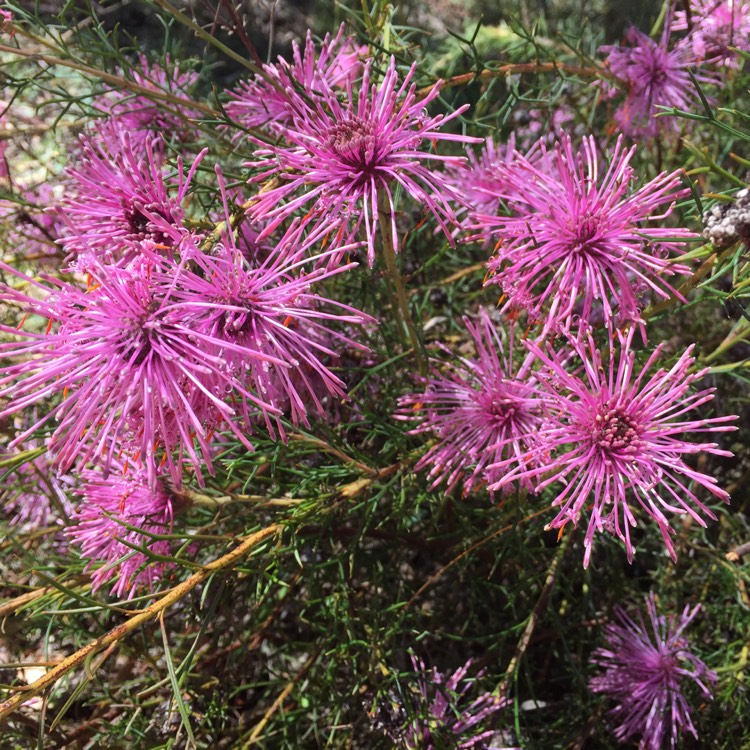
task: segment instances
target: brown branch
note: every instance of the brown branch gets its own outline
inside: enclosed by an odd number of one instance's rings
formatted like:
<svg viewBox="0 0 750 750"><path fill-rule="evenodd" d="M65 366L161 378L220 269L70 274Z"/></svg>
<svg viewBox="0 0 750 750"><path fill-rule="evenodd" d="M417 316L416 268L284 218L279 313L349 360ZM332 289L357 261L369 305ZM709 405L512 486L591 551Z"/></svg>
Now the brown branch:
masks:
<svg viewBox="0 0 750 750"><path fill-rule="evenodd" d="M536 604L533 609L512 657L505 672L504 682L508 680L515 672L520 661L527 649L537 623L545 608L555 581L557 569L570 541L572 533L568 533L564 537L563 541L559 546L548 569L545 582ZM501 691L502 682L498 687L498 691Z"/></svg>
<svg viewBox="0 0 750 750"><path fill-rule="evenodd" d="M155 89L149 88L123 78L80 63L51 55L0 44L0 52L16 55L35 61L40 61L52 66L60 66L75 70L103 81L118 88L124 88L152 99L160 100L171 104L185 107L191 110L197 111L214 118L220 117L220 113L209 106L193 100L188 99Z"/></svg>
<svg viewBox="0 0 750 750"><path fill-rule="evenodd" d="M488 80L502 76L530 73L534 74L556 72L595 78L609 77L611 75L602 67L582 67L556 62L546 63L517 63L507 64L495 69L485 69L477 73L473 72L457 75L418 90L418 96L427 96L437 84L444 88L464 85L477 81Z"/></svg>
<svg viewBox="0 0 750 750"><path fill-rule="evenodd" d="M65 659L43 676L28 686L18 690L12 697L0 704L0 723L4 722L22 703L50 688L67 673L82 665L93 655L120 641L145 623L159 615L217 572L231 567L240 561L255 547L265 540L279 533L282 528L281 524L274 524L249 536L235 549L223 556L209 563L182 583L172 589L155 602L126 621L88 644Z"/></svg>

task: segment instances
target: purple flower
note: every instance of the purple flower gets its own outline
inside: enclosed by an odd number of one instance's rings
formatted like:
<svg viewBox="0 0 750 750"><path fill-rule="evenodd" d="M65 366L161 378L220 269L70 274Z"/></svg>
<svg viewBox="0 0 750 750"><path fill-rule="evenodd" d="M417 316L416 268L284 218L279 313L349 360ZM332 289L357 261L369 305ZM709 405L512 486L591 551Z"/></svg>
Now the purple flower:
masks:
<svg viewBox="0 0 750 750"><path fill-rule="evenodd" d="M303 52L294 41L291 64L280 56L277 64L267 64L263 66L264 77L259 76L239 84L235 92L228 92L231 99L225 108L228 115L247 128L267 127L273 131L281 130L293 120L295 92L300 87L310 95L353 82L360 74L363 67L361 59L367 52L367 47L356 47L351 38L343 38L344 24L342 24L337 34L333 39L327 34L317 52L310 31L308 31Z"/></svg>
<svg viewBox="0 0 750 750"><path fill-rule="evenodd" d="M605 63L627 96L614 115L619 129L625 134L634 138L654 138L665 129L677 130L680 126L677 118L655 117L661 106L689 111L699 98L687 70L695 65L696 59L689 41L684 38L669 51L668 23L660 42L656 42L633 26L626 33L627 46L607 46L600 48L600 52L609 53ZM696 79L705 84L717 83L716 77L700 72L695 72ZM611 89L607 89L609 95L615 92Z"/></svg>
<svg viewBox="0 0 750 750"><path fill-rule="evenodd" d="M183 233L182 226L184 212L181 206L195 171L205 153L201 151L185 177L182 160L178 159L176 178L167 179L167 170L163 162L163 141L146 135L143 141L143 155L133 148L130 133L118 126L104 132L107 137L96 140L82 136L81 151L75 167L68 172L68 194L62 203L59 212L69 227L61 242L67 250L77 254L74 264L78 270L87 270L87 265L95 258L105 263L128 263L138 258L143 242L166 251L178 242Z"/></svg>
<svg viewBox="0 0 750 750"><path fill-rule="evenodd" d="M18 466L10 477L5 480L5 485L0 492L0 504L11 525L31 529L35 529L61 522L72 514L73 508L64 490L70 483L70 478L60 475L53 467L53 457L46 451L30 460L25 461ZM38 447L33 440L24 446L26 451L33 451ZM0 459L11 459L15 456L0 449Z"/></svg>
<svg viewBox="0 0 750 750"><path fill-rule="evenodd" d="M676 189L680 181L679 172L663 173L635 191L631 186L636 176L630 164L635 148L625 149L621 137L602 165L594 137L587 137L576 154L568 137L562 140L549 155L544 144L540 144L544 168L519 154L513 169L506 171L508 215L482 215L478 221L484 239L497 239L497 252L488 264L493 275L487 283L498 284L507 298L505 309L527 309L532 319L545 321L544 330L585 329L595 302L602 305L607 324L640 321L640 287L643 283L662 298L677 292L659 276L687 271L686 267L669 262L669 250L683 244L672 239L695 236L684 229L643 226L650 219L663 219L671 212L674 201L685 193ZM576 309L577 299L583 303Z"/></svg>
<svg viewBox="0 0 750 750"><path fill-rule="evenodd" d="M537 144L531 151L524 155L516 151L516 139L513 133L506 144L497 144L491 138L487 138L479 154L468 151L468 163L456 165L450 163L446 169L450 183L471 211L486 214L497 213L501 201L512 197L523 200L523 195L516 194L508 176L520 160L522 170L524 159L538 166L541 153Z"/></svg>
<svg viewBox="0 0 750 750"><path fill-rule="evenodd" d="M667 513L688 514L700 525L706 527L703 515L715 520L715 514L701 501L691 483L727 502L729 497L714 478L691 468L683 458L702 452L723 456L733 455L712 443L686 441L688 433L722 432L737 429L726 424L737 417L689 418L689 413L712 400L714 388L689 393L690 386L704 376L708 370L691 371L695 361L690 346L669 369L662 368L649 376L650 367L658 360L665 345L659 344L639 372L636 368L636 354L631 348L634 329L607 341L609 360L603 360L592 339L569 342L582 367L571 371L569 354L562 356L529 342L528 347L544 366L535 374L548 391L550 408L528 464L517 464L490 489L496 489L518 478L536 478L536 492L559 481L563 486L551 504L560 510L548 527L561 528L570 522L577 526L582 516L588 515L585 539L584 567L589 563L594 535L605 531L624 541L629 562L635 553L630 534L637 521L634 510L637 506L657 523L671 557L676 560ZM500 472L511 463L506 461L489 469Z"/></svg>
<svg viewBox="0 0 750 750"><path fill-rule="evenodd" d="M450 239L449 225L455 225L455 214L450 202L459 199L444 174L429 167L431 161L460 164L465 158L442 156L422 149L438 140L472 143L479 139L440 132L440 128L463 112L467 105L448 115L427 116L426 106L439 95L439 85L435 85L424 99L418 99L414 82L415 66L401 82L393 57L380 84L371 82L372 60L366 63L358 97L354 97L351 82L347 81L345 102L341 104L337 93L329 88L313 92L288 91L294 111L292 124L282 130L284 142L277 145L264 145L255 152L259 160L247 164L263 171L250 182L261 182L276 176L281 184L260 194L249 215L258 220L281 219L312 203L307 218L319 225L329 225L332 219L341 218L349 224L349 237L364 223L370 265L374 264L376 235L380 213L379 200L385 200L390 211L389 228L394 246L398 250L393 185L397 185L434 215L440 227Z"/></svg>
<svg viewBox="0 0 750 750"><path fill-rule="evenodd" d="M502 750L488 745L496 734L492 729L481 730L482 725L509 704L509 700L490 693L484 693L472 699L473 680L466 678L472 660L448 676L441 674L434 668L428 671L423 661L411 656L413 667L418 676L419 703L414 707L416 715L400 739L403 746L409 750L434 750L448 746L457 750ZM476 678L483 676L481 670Z"/></svg>
<svg viewBox="0 0 750 750"><path fill-rule="evenodd" d="M359 325L372 319L345 305L313 293L312 285L350 268L307 269L319 259L306 257L312 246L320 241L325 229L303 236L303 230L294 223L260 265L250 265L231 237L223 236L207 253L196 247L196 238L185 233L173 257L156 254L147 242L141 242L139 257L128 266L106 266L93 259L87 267L90 281L88 290L55 279L33 280L3 264L3 269L28 283L34 297L10 286L0 286L0 299L50 321L44 332L37 323L27 331L0 325L20 341L0 342L0 352L14 362L6 368L0 381L0 398L10 398L0 417L49 399L58 399L50 411L10 444L16 445L38 428L56 422L49 444L61 471L96 461L106 473L116 453L123 449L141 461L151 481L155 481L157 462L166 461L174 483L180 485L184 461L190 465L201 483L203 463L212 473L211 442L214 431L227 427L248 450L253 450L247 435L260 415L270 430L285 434L279 418L283 410L290 410L293 422L306 424L309 407L323 411L318 388L342 398L344 384L321 360L336 355L330 342L357 345L331 325Z"/></svg>
<svg viewBox="0 0 750 750"><path fill-rule="evenodd" d="M353 263L332 268L312 267L332 252L311 256L310 251L328 231L324 227L305 236L299 225L294 223L260 263L247 263L248 252L238 248L232 236L225 235L209 254L195 253L190 256L196 271L185 269L174 291L175 304L189 320L192 334L207 342L219 342L217 356L221 355L226 373L255 392L270 408L261 407L267 428L272 435L277 431L284 437L284 427L279 418L282 412L290 413L293 424L309 425L307 416L310 408L324 415L325 409L319 397L323 393L344 398L344 383L323 361L337 358L337 348L350 347L368 350L334 327L339 324L358 326L376 321L354 308L314 292L311 286L355 267ZM344 252L357 246L344 246Z"/></svg>
<svg viewBox="0 0 750 750"><path fill-rule="evenodd" d="M675 11L672 27L673 31L692 29L688 39L692 45L695 56L700 60L730 67L738 67L738 55L730 48L735 48L745 51L750 51L750 4L745 0L691 0L689 18L685 10Z"/></svg>
<svg viewBox="0 0 750 750"><path fill-rule="evenodd" d="M605 694L618 703L609 714L619 724L613 732L618 742L625 742L635 735L640 735L639 750L662 750L667 747L675 748L686 731L698 738L691 716L691 708L683 692L687 680L697 685L705 699L713 697L707 684L714 685L718 676L692 653L684 631L700 609L698 604L691 610L686 606L680 617L658 615L655 598L652 592L646 599L647 622L640 611L635 621L618 606L614 609L618 622L605 626L605 646L594 651L591 661L605 671L589 681L589 688L595 692Z"/></svg>
<svg viewBox="0 0 750 750"><path fill-rule="evenodd" d="M13 15L11 11L0 7L0 33L11 32L11 38L13 35Z"/></svg>
<svg viewBox="0 0 750 750"><path fill-rule="evenodd" d="M150 560L146 553L133 548L142 548L155 555L168 556L172 552L169 541L151 537L171 533L176 498L160 480L150 487L147 474L142 468L132 467L128 470L118 466L123 475L117 477L114 471L108 478L95 471L84 470L81 475L85 483L80 492L83 500L73 518L75 522L66 532L71 541L80 547L82 555L89 560L84 570L93 572L93 590L113 581L112 592L115 596L131 598L141 587L153 591L173 564Z"/></svg>
<svg viewBox="0 0 750 750"><path fill-rule="evenodd" d="M432 376L425 380L425 390L400 397L398 419L419 419L420 423L410 434L433 433L438 440L416 464L416 470L428 469L433 488L444 482L449 492L462 482L464 497L481 481L496 482L501 476L487 470L489 466L503 461L505 465L516 460L523 465L535 432L540 427L542 416L542 402L530 371L533 358L528 356L517 372L513 370L512 332L507 352L488 314L483 310L476 324L466 319L465 323L476 351L476 357L464 358L447 351L452 357L442 368L434 367ZM528 489L531 485L527 479L520 482Z"/></svg>
<svg viewBox="0 0 750 750"><path fill-rule="evenodd" d="M110 91L97 100L97 104L110 116L104 124L97 124L94 134L114 125L118 128L130 132L134 149L139 156L144 155L143 147L146 137L160 135L165 139L176 138L181 141L191 141L195 128L190 120L200 117L200 112L177 103L151 98L144 94L136 94L126 88ZM130 79L136 84L157 94L170 94L183 99L192 99L191 92L200 77L197 73L183 71L167 56L163 65L149 62L146 56L139 52L135 64L121 73L125 78Z"/></svg>
<svg viewBox="0 0 750 750"><path fill-rule="evenodd" d="M47 284L31 279L3 264L3 270L26 281L40 300L8 286L0 287L0 298L49 321L47 329L24 331L2 325L0 329L22 339L0 343L0 352L11 361L0 380L0 397L9 399L0 416L10 415L30 405L57 397L57 404L9 445L13 447L45 424L56 423L48 445L61 471L98 461L106 472L116 451L126 446L139 456L153 481L155 477L157 453L162 447L175 483L180 484L182 458L186 455L201 481L201 455L211 471L209 438L212 430L224 423L248 449L252 449L242 425L235 424L234 414L247 412L247 400L259 409L275 411L273 407L247 391L243 381L226 368L221 352L227 349L226 341L193 330L189 316L174 304L174 288L181 276L169 263L155 256L133 268L91 265L89 290L52 279ZM275 361L272 356L237 345L251 360ZM235 407L225 402L228 393L234 396Z"/></svg>
<svg viewBox="0 0 750 750"><path fill-rule="evenodd" d="M64 222L58 212L48 210L49 206L59 203L58 195L60 186L53 186L45 182L31 188L17 185L17 192L13 200L0 199L0 219L4 224L4 230L7 228L5 257L35 262L41 265L52 265L62 260L62 254L57 243L64 230ZM0 155L0 168L2 163Z"/></svg>

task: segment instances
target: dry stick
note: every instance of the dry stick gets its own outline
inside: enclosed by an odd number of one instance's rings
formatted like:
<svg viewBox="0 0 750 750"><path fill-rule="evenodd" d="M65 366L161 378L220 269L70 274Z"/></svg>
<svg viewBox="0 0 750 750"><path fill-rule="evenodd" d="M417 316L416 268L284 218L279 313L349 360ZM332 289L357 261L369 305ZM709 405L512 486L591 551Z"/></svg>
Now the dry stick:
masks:
<svg viewBox="0 0 750 750"><path fill-rule="evenodd" d="M48 586L30 591L0 604L0 618L4 618L15 613L20 607L41 597L49 593L58 590L53 587Z"/></svg>
<svg viewBox="0 0 750 750"><path fill-rule="evenodd" d="M503 679L496 689L499 694L501 690L504 682L506 690L509 684L509 679L515 672L520 661L527 649L537 623L545 607L555 580L557 569L573 534L569 532L564 538L557 551L548 569L546 580L536 604L529 617L528 621L507 668Z"/></svg>
<svg viewBox="0 0 750 750"><path fill-rule="evenodd" d="M308 659L293 678L289 682L277 697L266 712L261 720L253 729L246 743L242 745L242 750L246 750L256 744L263 730L270 720L273 715L284 703L297 685L313 665L320 655L323 647L319 647Z"/></svg>
<svg viewBox="0 0 750 750"><path fill-rule="evenodd" d="M501 76L528 73L537 73L560 72L572 75L578 75L597 78L607 78L611 77L607 70L601 67L582 67L555 62L547 63L515 63L503 65L496 69L484 69L478 73L472 72L458 75L418 90L417 95L421 97L429 94L436 85L440 84L441 88L460 86L477 81L492 79Z"/></svg>
<svg viewBox="0 0 750 750"><path fill-rule="evenodd" d="M713 252L699 267L679 288L676 294L671 295L660 302L650 306L644 311L642 317L647 320L657 314L670 307L688 292L695 288L702 279L707 275L714 265L721 262L735 250L735 244L720 253Z"/></svg>
<svg viewBox="0 0 750 750"><path fill-rule="evenodd" d="M0 51L36 61L40 61L52 66L62 66L81 72L110 84L118 88L128 89L152 99L161 100L175 105L187 107L192 110L199 111L206 115L216 118L220 117L220 113L212 108L199 102L181 97L154 89L149 88L86 65L54 56L4 45L0 45Z"/></svg>
<svg viewBox="0 0 750 750"><path fill-rule="evenodd" d="M65 659L39 679L27 687L19 688L17 693L7 700L0 704L0 722L5 721L10 714L26 701L51 687L66 674L84 663L92 655L118 642L142 625L163 612L217 572L230 567L242 560L252 549L268 538L279 533L282 528L282 524L274 524L247 537L237 548L225 555L205 565L202 569L174 588L151 605L120 625L86 645Z"/></svg>

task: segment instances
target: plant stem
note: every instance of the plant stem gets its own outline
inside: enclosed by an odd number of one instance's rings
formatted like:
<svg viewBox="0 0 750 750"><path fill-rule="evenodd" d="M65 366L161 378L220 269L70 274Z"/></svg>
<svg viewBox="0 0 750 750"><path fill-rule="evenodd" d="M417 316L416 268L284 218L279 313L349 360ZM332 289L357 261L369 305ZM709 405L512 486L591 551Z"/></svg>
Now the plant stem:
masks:
<svg viewBox="0 0 750 750"><path fill-rule="evenodd" d="M403 335L405 329L414 354L419 374L424 377L427 373L426 362L422 345L409 310L408 299L401 275L398 268L392 234L392 215L390 205L385 195L381 193L378 207L381 237L384 257L388 276L393 286L393 309L399 328L403 343L407 345Z"/></svg>

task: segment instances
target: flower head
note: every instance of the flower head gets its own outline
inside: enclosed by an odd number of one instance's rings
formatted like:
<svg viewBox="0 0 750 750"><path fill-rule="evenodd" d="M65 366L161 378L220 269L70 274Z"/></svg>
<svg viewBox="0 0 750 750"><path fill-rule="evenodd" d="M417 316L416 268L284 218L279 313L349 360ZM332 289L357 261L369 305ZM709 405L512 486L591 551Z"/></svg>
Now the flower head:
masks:
<svg viewBox="0 0 750 750"><path fill-rule="evenodd" d="M604 46L599 51L608 53L605 65L613 74L620 87L625 88L626 98L615 113L615 119L620 131L633 138L653 138L666 129L679 129L679 119L672 117L654 117L662 106L689 111L698 100L697 93L688 71L697 61L688 40L684 38L669 50L668 23L662 38L658 43L634 27L630 28L626 35L627 46ZM702 72L695 72L695 78L702 83L709 84L717 82L714 77Z"/></svg>
<svg viewBox="0 0 750 750"><path fill-rule="evenodd" d="M506 144L498 144L488 137L478 154L472 151L468 151L468 162L457 165L449 164L446 169L450 182L470 211L482 214L490 214L498 211L500 201L516 196L521 201L522 196L516 194L508 176L515 166L520 155L516 148L516 138L512 133ZM537 144L524 156L527 161L538 165L541 153Z"/></svg>
<svg viewBox="0 0 750 750"><path fill-rule="evenodd" d="M73 518L74 523L66 532L71 541L81 548L82 555L89 560L85 569L93 572L93 590L113 581L112 592L115 596L131 598L140 587L152 591L171 565L160 561L151 561L146 552L135 549L139 547L157 555L165 556L171 554L170 543L166 540L153 539L152 535L171 534L176 499L161 480L150 486L146 472L142 468L132 467L128 470L118 467L122 473L118 477L114 472L106 479L99 472L84 470L81 475L85 483L80 492L83 499Z"/></svg>
<svg viewBox="0 0 750 750"><path fill-rule="evenodd" d="M417 97L413 66L401 82L393 58L380 84L373 83L372 61L366 62L359 94L355 99L350 81L346 87L346 99L342 105L333 89L325 88L309 97L290 90L289 95L294 111L292 122L281 131L284 141L276 145L262 145L256 152L259 159L247 165L263 170L251 181L260 182L277 175L282 184L261 193L249 213L256 219L266 220L290 216L298 209L313 203L308 219L325 226L336 217L345 221L351 234L364 222L370 266L374 263L377 227L382 214L394 246L398 250L393 186L397 185L434 215L443 231L449 236L449 226L456 223L451 202L459 198L442 173L428 166L430 162L462 163L463 157L442 156L422 149L441 139L469 143L479 139L441 132L440 128L463 112L464 106L449 115L427 116L426 106L439 95L439 84L422 100Z"/></svg>
<svg viewBox="0 0 750 750"><path fill-rule="evenodd" d="M73 508L64 489L71 478L60 475L53 467L53 458L48 452L44 451L29 460L23 460L22 454L17 454L19 465L0 491L0 504L11 525L31 529L35 529L55 523L60 523L72 514ZM32 441L23 447L35 454L39 453L34 442ZM4 451L0 451L0 455L5 459L14 458L13 454L6 455Z"/></svg>
<svg viewBox="0 0 750 750"><path fill-rule="evenodd" d="M690 28L691 32L688 38L692 46L695 56L700 60L730 67L738 67L738 58L731 48L750 51L750 3L746 0L691 0L689 4L689 17L685 10L675 11L672 29L678 31Z"/></svg>
<svg viewBox="0 0 750 750"><path fill-rule="evenodd" d="M531 358L527 357L523 365L514 374L512 341L506 353L500 337L487 313L483 310L477 323L466 320L466 326L476 350L475 358L467 358L454 356L443 368L434 367L432 376L426 379L424 391L401 396L398 417L402 419L420 419L419 425L410 434L433 433L438 440L414 467L419 470L429 467L429 476L433 481L432 487L445 482L449 491L462 483L465 496L482 480L492 483L500 478L487 468L504 460L523 462L535 432L541 424L542 402L530 371Z"/></svg>
<svg viewBox="0 0 750 750"><path fill-rule="evenodd" d="M157 138L144 136L142 156L133 146L130 132L120 127L104 131L104 136L96 140L82 136L81 153L76 165L69 172L69 192L62 204L59 212L69 226L62 243L66 249L76 254L74 265L80 270L88 270L86 265L94 259L107 263L127 263L137 258L143 243L166 250L172 247L181 237L184 212L181 206L193 175L205 153L201 151L185 177L182 160L178 158L177 179L167 180L163 157L163 142Z"/></svg>
<svg viewBox="0 0 750 750"><path fill-rule="evenodd" d="M409 750L434 750L448 746L457 750L493 750L489 743L496 733L491 729L481 730L482 725L509 704L509 700L490 693L484 693L475 698L471 697L473 681L466 677L471 665L471 660L450 675L444 675L434 668L428 671L423 661L412 656L413 669L418 676L418 702L414 708L417 715L410 723L401 739L401 745ZM483 676L481 670L476 678Z"/></svg>
<svg viewBox="0 0 750 750"><path fill-rule="evenodd" d="M618 724L614 732L618 742L627 742L632 736L640 735L639 750L660 750L677 747L681 736L687 731L697 738L697 733L691 718L691 708L684 694L684 685L690 681L696 684L705 698L712 698L709 686L716 681L717 675L692 653L684 631L700 609L700 604L691 610L687 606L680 616L658 614L653 593L646 600L647 622L640 611L634 620L619 607L614 610L618 621L605 627L605 645L594 652L592 662L603 670L602 674L591 679L588 686L595 692L605 694L618 703L609 713Z"/></svg>
<svg viewBox="0 0 750 750"><path fill-rule="evenodd" d="M146 137L160 135L164 138L177 138L182 141L190 140L194 129L190 120L199 117L199 112L174 101L164 101L160 97L166 94L188 101L192 96L191 92L200 77L196 72L184 71L167 56L163 64L149 62L145 54L139 53L133 65L125 70L122 76L129 79L146 92L152 92L158 97L152 98L146 93L133 93L127 89L109 91L98 100L98 104L110 117L103 127L97 126L95 133L107 128L112 124L131 133L132 142L137 155L141 156Z"/></svg>
<svg viewBox="0 0 750 750"><path fill-rule="evenodd" d="M259 76L239 84L236 91L229 94L231 99L226 106L227 115L248 128L266 127L271 130L281 130L292 121L294 113L294 91L300 87L309 93L315 93L342 86L358 77L362 70L361 56L367 49L357 47L351 38L343 38L344 23L333 39L328 33L317 51L309 30L302 52L295 40L293 44L291 63L279 56L277 64L267 64L262 67L266 77Z"/></svg>
<svg viewBox="0 0 750 750"><path fill-rule="evenodd" d="M246 390L244 380L225 367L226 342L194 329L189 315L173 304L174 288L181 275L168 263L153 255L147 263L131 268L92 264L88 290L53 279L47 284L26 277L3 264L4 270L26 280L41 300L8 286L0 288L4 301L16 304L28 314L41 315L49 321L46 330L22 330L0 325L0 329L22 340L0 343L1 353L15 363L5 368L0 384L0 396L10 399L0 414L4 416L51 398L58 401L49 411L9 445L14 446L43 425L56 422L48 446L62 472L76 464L82 469L88 462L99 462L106 472L115 454L125 446L139 455L151 479L155 480L158 451L162 448L176 484L180 482L184 454L200 478L201 456L211 468L209 436L219 425L225 424L248 449L253 449L245 434L248 428L235 425L235 414L246 414L248 400L260 410L274 408ZM273 357L253 349L244 349L248 358L274 361ZM227 394L234 394L236 406L226 403Z"/></svg>
<svg viewBox="0 0 750 750"><path fill-rule="evenodd" d="M640 321L640 286L645 286L663 298L676 291L659 276L688 270L668 261L673 239L694 237L687 230L643 226L650 218L661 219L670 213L674 201L684 193L676 189L680 181L679 173L663 173L636 190L631 187L636 175L630 164L635 148L625 149L620 138L603 168L594 137L587 137L576 154L569 138L564 138L544 160L545 168L518 154L513 169L506 171L510 215L484 215L479 218L481 237L497 239L496 255L488 262L492 274L487 283L500 285L507 299L506 308L527 309L534 320L545 321L545 330L585 329L595 303L603 306L604 319L608 324ZM548 154L542 143L541 152Z"/></svg>
<svg viewBox="0 0 750 750"><path fill-rule="evenodd" d="M631 348L634 329L608 339L609 359L605 361L592 340L570 342L582 368L574 371L560 354L545 351L533 342L527 344L543 365L537 376L550 395L550 409L534 450L537 463L512 467L494 488L523 476L544 478L535 482L537 492L558 481L564 485L551 505L560 509L549 527L561 528L571 521L576 526L583 515L588 515L584 561L588 566L594 535L605 531L624 541L629 562L635 553L630 534L637 523L635 509L639 508L657 523L671 557L676 559L668 513L689 514L700 526L707 526L703 517L717 518L698 496L695 485L724 501L730 499L714 478L690 467L684 457L702 452L723 456L732 455L713 443L687 441L688 434L735 430L728 423L737 417L689 418L689 413L713 399L713 388L690 393L690 386L704 376L706 371L690 372L695 360L691 355L692 346L668 369L661 368L649 376L648 371L660 356L665 344L658 345L641 370L636 370L636 354ZM503 464L489 467L501 472Z"/></svg>

